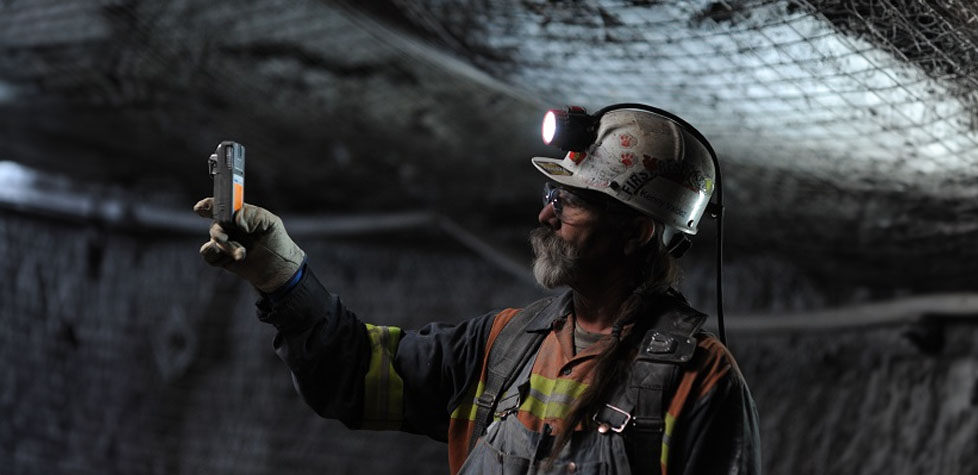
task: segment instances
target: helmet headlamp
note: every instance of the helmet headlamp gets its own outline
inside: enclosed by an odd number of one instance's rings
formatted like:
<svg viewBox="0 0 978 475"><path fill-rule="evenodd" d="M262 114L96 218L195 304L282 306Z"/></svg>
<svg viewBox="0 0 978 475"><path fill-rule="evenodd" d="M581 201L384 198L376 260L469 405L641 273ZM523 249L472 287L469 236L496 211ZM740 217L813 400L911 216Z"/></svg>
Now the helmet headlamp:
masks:
<svg viewBox="0 0 978 475"><path fill-rule="evenodd" d="M571 106L566 110L551 109L545 115L542 130L542 134L544 143L568 152L579 152L583 151L594 142L598 122L598 118L588 114L584 108Z"/></svg>

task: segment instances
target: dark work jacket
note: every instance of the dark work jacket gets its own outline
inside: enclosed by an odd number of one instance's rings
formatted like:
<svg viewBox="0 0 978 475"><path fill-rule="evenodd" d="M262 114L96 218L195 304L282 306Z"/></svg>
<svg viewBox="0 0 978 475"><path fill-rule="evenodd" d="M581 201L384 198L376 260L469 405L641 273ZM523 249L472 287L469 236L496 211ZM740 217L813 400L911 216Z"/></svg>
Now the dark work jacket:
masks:
<svg viewBox="0 0 978 475"><path fill-rule="evenodd" d="M322 417L340 420L349 428L391 429L420 434L458 446L468 446L468 440L449 440L449 426L471 399L482 372L486 351L499 318L512 317L516 310L493 312L455 324L431 323L416 331L405 331L392 327L375 327L362 322L320 284L308 267L296 287L274 302L266 298L258 301L259 319L278 329L273 343L276 353L290 368L296 388L307 403ZM757 417L753 401L733 358L714 337L702 340L684 383L682 409L676 416L667 474L759 474L760 459ZM458 469L458 460L452 460L452 472Z"/></svg>

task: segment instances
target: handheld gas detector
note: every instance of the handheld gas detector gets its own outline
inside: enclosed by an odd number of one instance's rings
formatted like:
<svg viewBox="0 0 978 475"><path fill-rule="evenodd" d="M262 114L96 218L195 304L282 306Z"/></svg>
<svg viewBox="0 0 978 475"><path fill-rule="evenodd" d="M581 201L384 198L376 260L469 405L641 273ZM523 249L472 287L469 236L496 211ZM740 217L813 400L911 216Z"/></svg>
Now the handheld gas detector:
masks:
<svg viewBox="0 0 978 475"><path fill-rule="evenodd" d="M234 212L243 207L244 197L245 147L238 143L231 141L223 141L217 147L216 151L208 158L209 173L214 182L213 197L214 195L213 217L219 224L232 224Z"/></svg>

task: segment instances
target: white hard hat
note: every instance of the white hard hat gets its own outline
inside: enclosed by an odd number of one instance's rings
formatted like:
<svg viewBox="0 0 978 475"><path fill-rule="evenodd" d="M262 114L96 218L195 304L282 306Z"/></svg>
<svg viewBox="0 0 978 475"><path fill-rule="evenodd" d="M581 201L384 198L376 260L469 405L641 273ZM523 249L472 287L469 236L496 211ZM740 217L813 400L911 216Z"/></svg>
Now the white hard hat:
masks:
<svg viewBox="0 0 978 475"><path fill-rule="evenodd" d="M667 245L676 231L692 235L697 233L697 226L708 204L715 186L715 168L707 144L672 118L648 111L626 108L612 110L600 116L595 141L581 152L570 151L563 159L543 157L532 157L532 164L551 180L568 186L599 191L653 218L666 226L663 240Z"/></svg>

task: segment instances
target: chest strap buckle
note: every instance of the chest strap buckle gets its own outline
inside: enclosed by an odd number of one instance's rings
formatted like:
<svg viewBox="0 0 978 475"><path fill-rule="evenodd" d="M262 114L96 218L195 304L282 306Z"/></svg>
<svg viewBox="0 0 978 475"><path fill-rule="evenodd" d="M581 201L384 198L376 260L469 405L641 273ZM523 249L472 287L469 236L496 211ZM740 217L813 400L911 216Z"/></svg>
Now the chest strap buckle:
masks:
<svg viewBox="0 0 978 475"><path fill-rule="evenodd" d="M621 433L633 419L632 415L626 411L610 404L605 404L605 406L596 413L591 419L598 424L598 432L604 434L610 430L616 433Z"/></svg>
<svg viewBox="0 0 978 475"><path fill-rule="evenodd" d="M503 418L518 411L522 397L519 392L512 394L506 395L498 401L494 413L494 417L499 418Z"/></svg>

